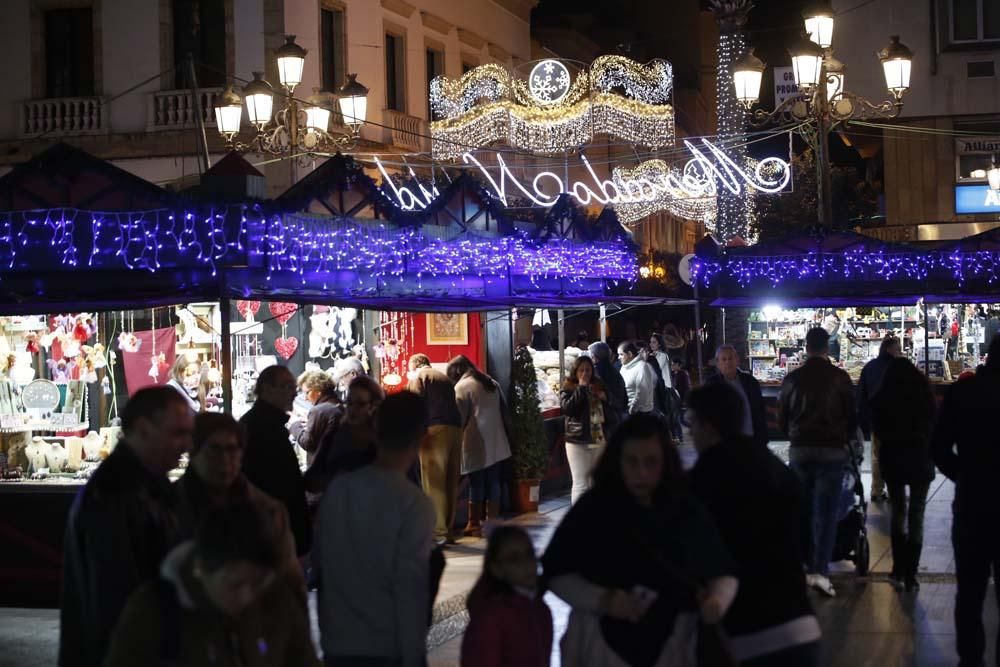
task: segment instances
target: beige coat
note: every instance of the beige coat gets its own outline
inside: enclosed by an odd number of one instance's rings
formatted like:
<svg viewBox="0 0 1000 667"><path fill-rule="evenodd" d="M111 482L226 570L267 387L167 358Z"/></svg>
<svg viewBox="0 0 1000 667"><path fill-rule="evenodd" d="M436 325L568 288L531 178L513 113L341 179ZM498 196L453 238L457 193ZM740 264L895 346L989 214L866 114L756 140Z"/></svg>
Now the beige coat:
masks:
<svg viewBox="0 0 1000 667"><path fill-rule="evenodd" d="M489 392L472 376L467 374L455 386L456 401L459 409L463 429L462 474L466 474L484 469L511 456L510 447L504 423L501 400L502 396L499 386L494 381L495 391Z"/></svg>

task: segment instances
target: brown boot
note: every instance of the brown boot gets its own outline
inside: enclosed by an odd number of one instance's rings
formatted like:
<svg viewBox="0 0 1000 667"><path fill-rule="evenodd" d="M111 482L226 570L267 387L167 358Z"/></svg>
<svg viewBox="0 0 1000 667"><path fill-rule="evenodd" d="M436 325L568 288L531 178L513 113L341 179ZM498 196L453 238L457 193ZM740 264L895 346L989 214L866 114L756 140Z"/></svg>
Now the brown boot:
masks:
<svg viewBox="0 0 1000 667"><path fill-rule="evenodd" d="M482 503L474 503L470 501L468 507L468 512L469 516L467 525L462 533L467 537L481 537L482 533L481 526L481 518L483 514L484 507Z"/></svg>

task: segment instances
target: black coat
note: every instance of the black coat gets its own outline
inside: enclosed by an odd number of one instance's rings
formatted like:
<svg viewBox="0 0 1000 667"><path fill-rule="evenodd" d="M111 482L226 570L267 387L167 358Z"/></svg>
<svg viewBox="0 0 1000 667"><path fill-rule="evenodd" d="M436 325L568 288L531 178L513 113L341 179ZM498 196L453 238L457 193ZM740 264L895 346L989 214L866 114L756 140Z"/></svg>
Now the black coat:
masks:
<svg viewBox="0 0 1000 667"><path fill-rule="evenodd" d="M856 390L856 402L859 425L865 435L870 437L872 430L872 410L871 403L881 387L887 370L895 357L887 353L882 353L872 360L866 363L862 370Z"/></svg>
<svg viewBox="0 0 1000 667"><path fill-rule="evenodd" d="M872 429L881 443L878 458L881 473L886 482L906 484L932 481L936 477L930 449L930 441L935 407L933 394L927 384L908 383L902 386L893 386L883 383L879 391L870 402Z"/></svg>
<svg viewBox="0 0 1000 667"><path fill-rule="evenodd" d="M263 492L284 504L288 512L291 529L296 541L296 553L301 556L309 552L311 544L310 527L303 478L286 426L289 417L285 412L259 400L239 421L245 428L247 443L243 458L243 471L249 481Z"/></svg>
<svg viewBox="0 0 1000 667"><path fill-rule="evenodd" d="M940 471L956 483L955 513L1000 521L1000 432L990 418L1000 404L1000 369L981 367L974 377L958 381L946 393L934 430L932 442L933 459ZM997 523L983 523L983 530L996 530L986 527Z"/></svg>
<svg viewBox="0 0 1000 667"><path fill-rule="evenodd" d="M291 428L292 434L299 446L303 448L308 454L308 460L310 464L325 435L332 429L336 419L343 411L338 398L335 394L321 396L309 411L305 425L297 421Z"/></svg>
<svg viewBox="0 0 1000 667"><path fill-rule="evenodd" d="M701 453L690 475L692 491L712 515L726 545L738 565L740 582L737 596L724 619L724 627L732 636L757 632L814 613L808 598L802 563L801 527L803 523L804 494L801 484L795 474L765 447L754 447L742 439L716 446Z"/></svg>
<svg viewBox="0 0 1000 667"><path fill-rule="evenodd" d="M747 398L750 407L753 432L753 441L759 445L766 446L769 440L766 411L760 385L756 379L751 373L738 369L737 376ZM706 380L706 384L711 383L725 383L725 378L721 373L717 373Z"/></svg>
<svg viewBox="0 0 1000 667"><path fill-rule="evenodd" d="M59 662L60 667L97 667L102 664L114 627L130 596L143 582L157 578L161 561L179 540L175 490L165 476L159 477L148 471L126 443L122 442L98 468L74 501L67 522L64 546L61 600Z"/></svg>

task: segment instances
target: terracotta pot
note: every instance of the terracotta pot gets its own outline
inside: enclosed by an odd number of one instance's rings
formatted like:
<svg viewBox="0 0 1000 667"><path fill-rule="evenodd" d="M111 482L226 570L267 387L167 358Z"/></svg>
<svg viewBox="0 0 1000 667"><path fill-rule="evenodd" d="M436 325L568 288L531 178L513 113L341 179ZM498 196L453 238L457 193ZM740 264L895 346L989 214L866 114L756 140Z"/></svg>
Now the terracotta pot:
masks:
<svg viewBox="0 0 1000 667"><path fill-rule="evenodd" d="M518 514L538 512L540 494L540 480L536 479L530 479L526 480L514 480L513 507Z"/></svg>

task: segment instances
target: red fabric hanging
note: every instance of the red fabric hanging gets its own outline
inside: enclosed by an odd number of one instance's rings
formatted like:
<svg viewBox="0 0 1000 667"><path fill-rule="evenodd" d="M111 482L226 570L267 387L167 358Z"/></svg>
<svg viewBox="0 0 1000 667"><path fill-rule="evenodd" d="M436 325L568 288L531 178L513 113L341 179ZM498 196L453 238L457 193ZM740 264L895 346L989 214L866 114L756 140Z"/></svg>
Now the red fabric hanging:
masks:
<svg viewBox="0 0 1000 667"><path fill-rule="evenodd" d="M142 341L138 352L133 353L117 350L123 365L128 395L130 396L140 389L150 386L163 385L169 380L169 370L175 361L176 334L174 326L150 331L143 331L135 332L136 336ZM157 356L162 352L165 358L160 364L160 372L158 378L154 379L149 374L152 364L152 358L154 351L153 339L154 333L156 338L155 351Z"/></svg>

